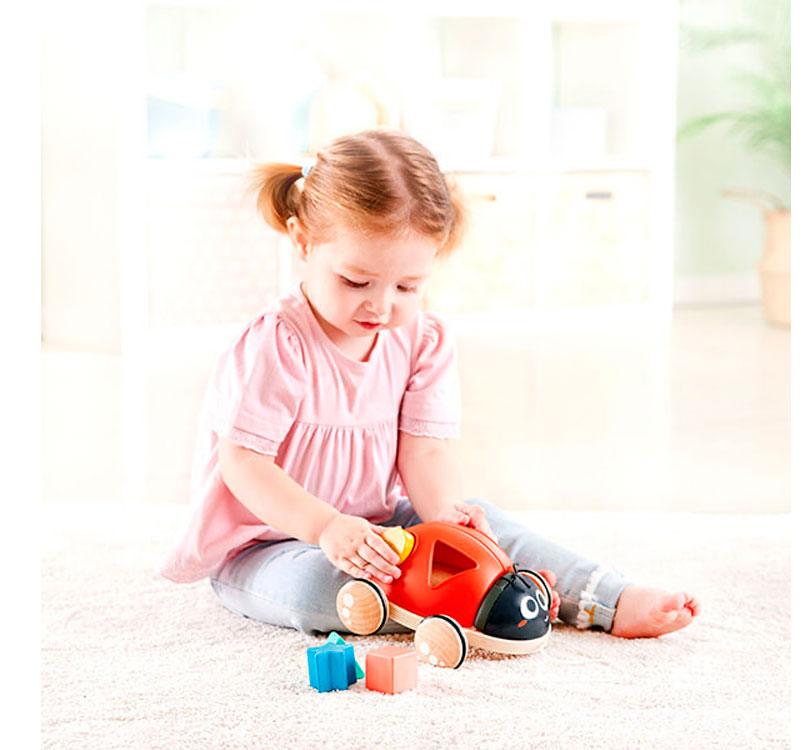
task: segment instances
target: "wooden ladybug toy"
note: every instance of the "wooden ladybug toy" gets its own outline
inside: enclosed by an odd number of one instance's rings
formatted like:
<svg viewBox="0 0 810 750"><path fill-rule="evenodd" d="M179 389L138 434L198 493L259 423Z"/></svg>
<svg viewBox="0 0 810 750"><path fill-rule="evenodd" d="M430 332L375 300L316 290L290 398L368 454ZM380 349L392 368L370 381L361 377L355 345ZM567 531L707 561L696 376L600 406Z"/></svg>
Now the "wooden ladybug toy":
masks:
<svg viewBox="0 0 810 750"><path fill-rule="evenodd" d="M395 526L382 535L400 556L400 577L387 585L358 578L350 581L339 590L336 601L338 617L349 632L359 635L375 634L391 619L415 631L415 646L420 660L442 667L458 668L465 660L469 646L507 654L527 654L537 652L546 645L551 629L549 613L552 600L551 588L539 573L517 567L500 547L482 532L469 527L443 522L429 522L403 529Z"/></svg>

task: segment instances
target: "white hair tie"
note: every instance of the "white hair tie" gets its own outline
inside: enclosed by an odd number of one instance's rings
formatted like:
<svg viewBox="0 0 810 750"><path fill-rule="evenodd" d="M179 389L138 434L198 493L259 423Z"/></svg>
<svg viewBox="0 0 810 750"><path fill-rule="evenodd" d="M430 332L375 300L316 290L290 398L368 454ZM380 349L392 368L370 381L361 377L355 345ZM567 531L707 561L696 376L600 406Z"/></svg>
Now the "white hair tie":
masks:
<svg viewBox="0 0 810 750"><path fill-rule="evenodd" d="M303 177L306 178L316 163L316 159L310 159L305 161L301 169Z"/></svg>

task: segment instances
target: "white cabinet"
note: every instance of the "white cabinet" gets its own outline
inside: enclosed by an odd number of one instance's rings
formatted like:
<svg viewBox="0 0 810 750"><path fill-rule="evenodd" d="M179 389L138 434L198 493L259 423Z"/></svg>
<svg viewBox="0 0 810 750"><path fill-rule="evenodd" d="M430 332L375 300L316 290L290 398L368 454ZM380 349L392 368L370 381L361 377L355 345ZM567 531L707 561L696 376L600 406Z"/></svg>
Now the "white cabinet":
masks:
<svg viewBox="0 0 810 750"><path fill-rule="evenodd" d="M538 296L546 306L618 304L643 304L649 302L652 294L651 275L653 266L650 227L650 189L648 172L571 172L558 175L548 214L547 244L538 249Z"/></svg>

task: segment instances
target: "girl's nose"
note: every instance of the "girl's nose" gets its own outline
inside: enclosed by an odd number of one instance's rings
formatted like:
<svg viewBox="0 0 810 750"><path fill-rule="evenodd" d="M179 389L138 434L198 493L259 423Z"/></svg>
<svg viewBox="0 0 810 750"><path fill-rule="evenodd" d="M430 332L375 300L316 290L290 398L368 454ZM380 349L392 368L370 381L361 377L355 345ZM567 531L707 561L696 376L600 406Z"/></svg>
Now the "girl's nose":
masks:
<svg viewBox="0 0 810 750"><path fill-rule="evenodd" d="M386 289L376 293L367 300L367 306L372 313L378 318L387 319L390 312L392 300L392 295L390 291Z"/></svg>

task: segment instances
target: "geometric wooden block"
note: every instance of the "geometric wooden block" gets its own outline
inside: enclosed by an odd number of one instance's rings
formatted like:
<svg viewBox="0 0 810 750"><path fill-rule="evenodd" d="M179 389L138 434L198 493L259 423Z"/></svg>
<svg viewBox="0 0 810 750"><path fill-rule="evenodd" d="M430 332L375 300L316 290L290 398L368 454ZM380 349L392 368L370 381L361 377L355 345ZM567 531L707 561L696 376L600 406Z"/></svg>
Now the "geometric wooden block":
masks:
<svg viewBox="0 0 810 750"><path fill-rule="evenodd" d="M365 680L366 688L392 694L415 688L417 683L417 652L413 649L391 646L370 650L366 655L366 676Z"/></svg>
<svg viewBox="0 0 810 750"><path fill-rule="evenodd" d="M307 653L309 680L311 686L321 692L333 690L347 689L349 685L357 681L353 645L327 643L321 646L307 648Z"/></svg>
<svg viewBox="0 0 810 750"><path fill-rule="evenodd" d="M327 643L343 645L348 645L344 639L336 632L331 631L327 639ZM365 675L358 661L355 658L355 671L357 680L362 679L366 676Z"/></svg>

